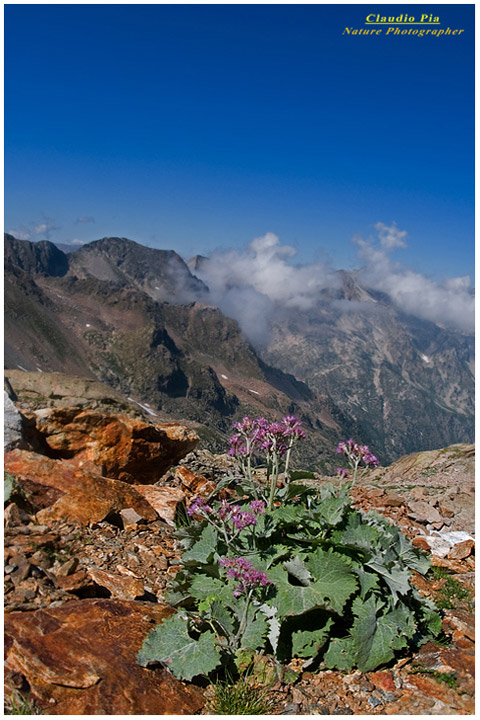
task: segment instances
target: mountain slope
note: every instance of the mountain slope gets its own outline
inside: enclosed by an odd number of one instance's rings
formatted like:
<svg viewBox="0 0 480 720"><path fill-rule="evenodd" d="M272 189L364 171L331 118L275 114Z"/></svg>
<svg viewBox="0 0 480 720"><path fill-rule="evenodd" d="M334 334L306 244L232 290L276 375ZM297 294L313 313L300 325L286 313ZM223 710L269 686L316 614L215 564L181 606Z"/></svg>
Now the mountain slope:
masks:
<svg viewBox="0 0 480 720"><path fill-rule="evenodd" d="M88 244L69 254L69 274L82 279L92 277L102 280L125 283L145 292L155 300L182 303L208 296L208 288L190 272L182 258L174 251L160 250L146 247L125 238L105 238Z"/></svg>
<svg viewBox="0 0 480 720"><path fill-rule="evenodd" d="M328 397L318 397L303 383L261 361L234 321L226 317L217 309L197 303L182 306L156 302L146 294L129 285L92 278L31 276L9 262L6 268L9 292L6 308L7 367L21 366L27 370L60 371L95 377L156 412L165 413L200 423L208 428L208 439L212 447L224 447L226 435L230 434L233 421L247 414L264 415L273 418L292 413L298 414L304 422L310 440L303 450L304 461L316 467L333 468L335 443L346 433L354 432L356 428ZM23 296L25 287L29 287L28 304Z"/></svg>

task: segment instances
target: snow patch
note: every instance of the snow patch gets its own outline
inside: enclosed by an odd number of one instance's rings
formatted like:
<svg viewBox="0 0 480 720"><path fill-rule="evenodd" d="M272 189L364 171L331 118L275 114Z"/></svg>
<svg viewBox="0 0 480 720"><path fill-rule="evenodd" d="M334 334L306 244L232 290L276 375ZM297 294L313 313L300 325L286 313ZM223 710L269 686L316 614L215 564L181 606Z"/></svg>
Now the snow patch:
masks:
<svg viewBox="0 0 480 720"><path fill-rule="evenodd" d="M426 363L430 363L432 359L422 353L421 356L422 360Z"/></svg>
<svg viewBox="0 0 480 720"><path fill-rule="evenodd" d="M249 389L249 391L255 394L259 395L260 393L252 389Z"/></svg>
<svg viewBox="0 0 480 720"><path fill-rule="evenodd" d="M228 379L228 377L226 375L222 374L221 373L221 377L224 379Z"/></svg>
<svg viewBox="0 0 480 720"><path fill-rule="evenodd" d="M158 413L153 412L150 408L151 407L142 404L130 397L126 398L132 402L133 402L143 409L149 414L156 417Z"/></svg>
<svg viewBox="0 0 480 720"><path fill-rule="evenodd" d="M25 368L20 365L17 364L17 367L21 370L25 372L28 372Z"/></svg>
<svg viewBox="0 0 480 720"><path fill-rule="evenodd" d="M43 372L43 370L39 367L37 365L36 370L39 372Z"/></svg>
<svg viewBox="0 0 480 720"><path fill-rule="evenodd" d="M91 324L87 323L86 323L85 327L89 328L90 326L91 328Z"/></svg>

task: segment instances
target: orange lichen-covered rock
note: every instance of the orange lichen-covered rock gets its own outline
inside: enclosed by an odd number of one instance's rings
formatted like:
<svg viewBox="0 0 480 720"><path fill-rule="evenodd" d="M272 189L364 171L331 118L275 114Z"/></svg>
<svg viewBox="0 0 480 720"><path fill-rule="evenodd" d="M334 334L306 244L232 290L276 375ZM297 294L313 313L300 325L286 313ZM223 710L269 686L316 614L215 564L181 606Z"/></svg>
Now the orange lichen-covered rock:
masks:
<svg viewBox="0 0 480 720"><path fill-rule="evenodd" d="M5 455L5 469L12 474L23 488L28 491L29 497L36 508L40 508L36 520L47 525L56 520L74 520L86 525L92 522L99 522L112 513L117 513L124 508L132 508L146 520L155 520L157 516L155 511L147 501L130 485L121 481L90 474L83 471L70 462L51 459L29 451L13 450Z"/></svg>
<svg viewBox="0 0 480 720"><path fill-rule="evenodd" d="M46 714L63 715L103 714L114 715L141 715L196 714L203 704L203 692L198 688L180 683L167 670L141 668L136 661L136 656L148 632L173 612L167 606L157 604L104 599L85 599L33 612L12 612L5 617L7 673L23 675L30 686L32 699Z"/></svg>
<svg viewBox="0 0 480 720"><path fill-rule="evenodd" d="M101 474L132 483L153 483L197 445L199 438L193 430L176 423L149 424L141 420L120 414L107 414L97 410L83 410L77 407L68 408L51 408L39 410L34 413L36 428L44 440L50 453L56 457L93 463Z"/></svg>

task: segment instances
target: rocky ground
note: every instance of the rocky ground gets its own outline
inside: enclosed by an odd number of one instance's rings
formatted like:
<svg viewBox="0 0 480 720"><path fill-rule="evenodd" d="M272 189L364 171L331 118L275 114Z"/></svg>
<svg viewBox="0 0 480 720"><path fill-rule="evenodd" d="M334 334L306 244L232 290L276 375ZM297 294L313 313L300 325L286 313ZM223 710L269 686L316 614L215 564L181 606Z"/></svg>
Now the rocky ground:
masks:
<svg viewBox="0 0 480 720"><path fill-rule="evenodd" d="M180 555L173 536L174 520L193 496L210 493L218 480L232 469L232 459L195 448L194 433L178 425L149 426L141 420L86 406L58 414L56 407L23 408L23 419L8 400L5 470L15 479L5 509L6 707L27 696L40 713L54 714L202 714L212 689L178 681L165 670L140 668L134 659L149 629L173 611L164 602L166 583L177 572ZM395 666L372 673L344 673L321 669L314 674L292 662L293 675L270 668L269 677L276 714L474 714L474 623L473 446L458 445L439 451L406 456L388 468L381 468L362 478L354 493L355 503L362 509L374 508L402 527L415 543L429 552L435 567L426 579L418 575L413 579L422 594L432 597L443 610L443 644L426 643L415 655L402 658ZM131 471L136 466L144 468L143 474Z"/></svg>

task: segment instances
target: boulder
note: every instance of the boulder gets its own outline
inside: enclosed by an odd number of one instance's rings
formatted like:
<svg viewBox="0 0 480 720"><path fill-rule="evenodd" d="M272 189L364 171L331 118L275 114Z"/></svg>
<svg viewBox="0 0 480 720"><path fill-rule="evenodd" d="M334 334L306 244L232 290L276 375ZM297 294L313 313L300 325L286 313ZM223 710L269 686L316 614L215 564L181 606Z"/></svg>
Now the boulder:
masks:
<svg viewBox="0 0 480 720"><path fill-rule="evenodd" d="M136 661L136 656L148 632L172 612L167 606L148 603L103 599L85 599L33 612L12 612L5 617L6 670L13 676L18 673L24 676L30 687L32 698L46 714L61 715L105 714L112 715L194 715L204 704L202 691L194 686L187 686L174 678L167 670L141 668Z"/></svg>
<svg viewBox="0 0 480 720"><path fill-rule="evenodd" d="M66 461L55 460L29 451L13 450L5 455L5 470L11 473L27 493L32 504L38 509L37 520L48 525L57 520L71 520L86 525L92 522L98 522L113 514L117 514L124 508L132 508L147 521L154 521L157 517L155 510L131 485L118 480L92 475Z"/></svg>
<svg viewBox="0 0 480 720"><path fill-rule="evenodd" d="M4 453L16 448L27 448L28 444L24 438L23 427L23 421L21 413L17 409L6 391L4 389Z"/></svg>
<svg viewBox="0 0 480 720"><path fill-rule="evenodd" d="M199 438L195 432L182 425L174 423L164 423L153 425L136 418L121 414L107 414L97 410L83 410L77 407L49 408L35 411L36 429L44 438L50 452L54 457L73 459L78 463L86 461L93 464L100 474L131 483L153 483L197 445Z"/></svg>

